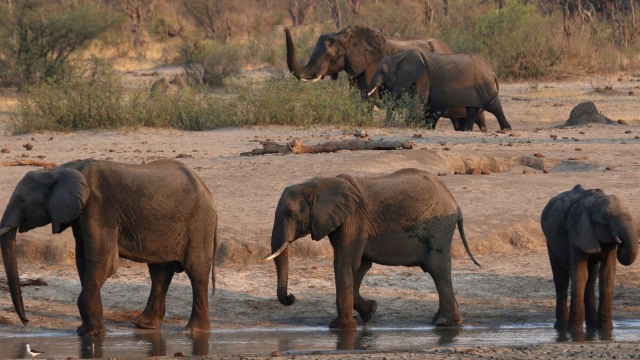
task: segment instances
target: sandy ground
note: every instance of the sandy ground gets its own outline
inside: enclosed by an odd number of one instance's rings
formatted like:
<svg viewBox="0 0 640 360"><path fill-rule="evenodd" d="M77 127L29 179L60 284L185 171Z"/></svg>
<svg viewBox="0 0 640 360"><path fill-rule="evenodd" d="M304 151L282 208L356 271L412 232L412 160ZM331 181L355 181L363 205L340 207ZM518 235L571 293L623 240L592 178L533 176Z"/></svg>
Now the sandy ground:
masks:
<svg viewBox="0 0 640 360"><path fill-rule="evenodd" d="M452 275L461 313L467 325L553 323L555 295L539 219L541 211L551 197L580 183L587 188L600 187L607 193L619 195L630 207L635 217L639 217L640 119L638 108L640 77L622 74L620 82L615 78L587 78L564 82L501 84L501 95L504 111L514 130L506 134L496 133L498 122L488 114L489 133L455 133L448 121L441 121L435 131L404 129L366 129L373 139L411 139L416 145L413 150L340 152L327 154L243 157L238 154L259 147L259 140L271 139L282 142L295 138L310 144L333 139L352 138L353 129L274 127L249 127L200 132L149 129L114 131L0 135L0 148L8 148L12 152L0 155L0 161L40 156L56 164L83 157L137 163L184 155L179 159L196 170L212 192L218 206L220 243L216 292L210 303L212 328L327 326L335 315L335 293L330 245L326 239L317 243L307 238L295 242L291 262L289 290L298 297L295 306L282 307L275 297L276 277L274 264L259 259L267 254L275 206L284 187L317 176L334 176L343 172L361 176L384 174L409 166L447 175L441 177L459 203L465 217L465 228L471 248L483 267L477 267L465 256L456 233ZM0 286L0 333L30 333L61 329L71 332L80 324L75 302L81 288L73 262L73 239L70 231L53 237L48 226L19 236L20 278L43 278L50 285L22 287L29 327L23 327L13 310L9 293ZM378 310L370 324L374 326L425 326L437 308L437 296L432 280L418 268L384 267L375 264L364 280L361 293L378 301ZM146 266L123 260L119 271L103 287L102 296L108 330L132 329L130 320L144 308L150 285ZM444 348L426 350L430 357L566 357L569 351L583 357L607 350L619 355L638 354L639 344L609 342L592 344L556 344L523 348L475 348L476 350ZM637 319L640 315L640 269L636 263L629 267L618 266L614 303L614 320ZM163 328L177 330L185 325L191 311L191 291L186 274L175 275L167 300L167 313ZM586 100L594 101L600 112L615 120L624 119L629 125L553 129L566 120L572 107ZM32 167L2 167L0 173L0 209L6 206L14 186ZM615 95L593 93L591 84L614 84ZM490 169L491 175L452 175L470 168ZM393 355L365 353L357 358L381 358ZM400 353L397 358L419 358L425 354ZM30 152L22 148L28 141L34 145ZM0 121L9 122L6 110Z"/></svg>

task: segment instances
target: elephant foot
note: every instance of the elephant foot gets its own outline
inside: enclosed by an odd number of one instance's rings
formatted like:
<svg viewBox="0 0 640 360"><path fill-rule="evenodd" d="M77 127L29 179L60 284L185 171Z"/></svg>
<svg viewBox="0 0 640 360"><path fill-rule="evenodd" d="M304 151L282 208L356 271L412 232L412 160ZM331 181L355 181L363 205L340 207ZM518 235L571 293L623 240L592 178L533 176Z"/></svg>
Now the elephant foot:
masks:
<svg viewBox="0 0 640 360"><path fill-rule="evenodd" d="M370 300L366 301L362 301L360 305L358 306L354 306L355 310L357 311L361 318L363 322L364 323L368 322L373 316L376 312L377 308L377 302L374 300Z"/></svg>
<svg viewBox="0 0 640 360"><path fill-rule="evenodd" d="M203 319L191 318L185 328L186 331L190 332L194 332L205 331L210 330L210 324L208 320L208 317L207 319Z"/></svg>
<svg viewBox="0 0 640 360"><path fill-rule="evenodd" d="M106 332L106 328L104 324L95 325L91 326L93 325L82 324L82 325L78 327L76 331L77 335L82 336L95 336L103 333Z"/></svg>
<svg viewBox="0 0 640 360"><path fill-rule="evenodd" d="M556 322L554 324L554 329L558 330L559 331L564 331L568 330L567 323L567 321L565 320L556 320Z"/></svg>
<svg viewBox="0 0 640 360"><path fill-rule="evenodd" d="M602 323L602 322L598 324L597 329L599 330L603 330L608 331L613 330L613 326L612 322L608 322Z"/></svg>
<svg viewBox="0 0 640 360"><path fill-rule="evenodd" d="M329 328L334 329L346 330L351 329L355 329L357 328L357 324L356 320L352 317L344 318L338 316L330 323Z"/></svg>
<svg viewBox="0 0 640 360"><path fill-rule="evenodd" d="M143 313L133 320L132 319L132 323L138 328L145 329L157 329L161 327L162 323L162 318L154 316L150 316L143 312Z"/></svg>
<svg viewBox="0 0 640 360"><path fill-rule="evenodd" d="M444 327L451 327L460 325L462 322L462 318L457 312L453 314L446 316L442 315L441 311L439 309L436 314L432 317L431 322L434 325Z"/></svg>
<svg viewBox="0 0 640 360"><path fill-rule="evenodd" d="M488 131L486 127L481 127L480 130L482 133L487 133Z"/></svg>

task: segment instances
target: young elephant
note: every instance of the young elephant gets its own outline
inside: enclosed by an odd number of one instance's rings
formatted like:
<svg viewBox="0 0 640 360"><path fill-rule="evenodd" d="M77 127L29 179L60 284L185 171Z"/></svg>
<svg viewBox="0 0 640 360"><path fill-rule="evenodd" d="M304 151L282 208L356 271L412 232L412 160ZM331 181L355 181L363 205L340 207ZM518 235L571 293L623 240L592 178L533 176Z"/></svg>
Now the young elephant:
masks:
<svg viewBox="0 0 640 360"><path fill-rule="evenodd" d="M362 279L373 263L395 266L419 266L433 278L439 297L439 308L431 322L437 325L450 326L461 324L461 320L451 281L451 246L453 234L457 225L464 245L471 259L476 263L468 247L464 233L462 213L455 200L442 181L426 172L415 169L404 169L385 176L358 178L348 175L340 175L334 178L314 178L303 183L287 187L281 196L276 210L271 242L272 255L266 258L275 260L278 278L277 297L282 304L288 306L294 304L295 296L287 294L288 272L288 246L290 242L309 234L316 241L328 236L334 249L334 267L336 287L336 302L338 315L330 324L330 328L351 329L356 327L356 320L351 316L354 309L358 312L363 322L370 320L376 311L377 303L362 297L359 292Z"/></svg>
<svg viewBox="0 0 640 360"><path fill-rule="evenodd" d="M460 107L466 108L466 119L463 130L468 131L472 130L474 121L478 113L485 110L496 116L501 129L512 129L504 115L498 95L499 89L497 77L492 67L483 57L472 53L440 54L428 53L413 49L383 58L376 68L369 90L369 94L373 94L383 86L397 96L409 91L412 96L418 96L419 100L425 104L425 116L433 118L434 109Z"/></svg>
<svg viewBox="0 0 640 360"><path fill-rule="evenodd" d="M191 169L179 162L171 160L159 160L143 166L95 160L81 160L64 164L53 169L28 172L16 186L0 222L0 244L9 287L15 309L24 325L28 322L24 309L18 277L16 254L16 231L25 232L51 223L53 233L58 234L71 226L76 242L76 263L82 288L77 304L83 322L77 331L79 335L96 335L105 331L100 291L103 284L117 270L119 257L148 264L152 282L150 295L145 310L133 321L140 328L159 328L165 315L165 297L174 273L185 271L191 282L193 293L193 303L191 317L186 328L192 331L209 329L208 304L208 283L209 273L215 290L214 264L216 248L217 213L211 194L203 182Z"/></svg>
<svg viewBox="0 0 640 360"><path fill-rule="evenodd" d="M541 216L541 225L546 239L556 292L556 317L555 328L559 330L581 330L585 319L588 328L612 329L612 304L616 258L623 265L631 265L635 260L638 253L638 239L634 222L626 205L616 195L606 195L599 189L586 190L577 184L572 190L561 193L551 199L544 209ZM599 304L596 312L595 291L595 282L599 275ZM567 309L567 291L571 280L571 298L570 313Z"/></svg>

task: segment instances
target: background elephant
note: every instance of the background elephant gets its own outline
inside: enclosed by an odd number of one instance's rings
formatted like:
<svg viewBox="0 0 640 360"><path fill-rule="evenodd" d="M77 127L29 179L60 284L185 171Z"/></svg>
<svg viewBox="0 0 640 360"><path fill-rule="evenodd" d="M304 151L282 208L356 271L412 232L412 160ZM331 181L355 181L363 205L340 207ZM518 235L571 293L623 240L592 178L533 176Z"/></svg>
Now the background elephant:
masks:
<svg viewBox="0 0 640 360"><path fill-rule="evenodd" d="M417 49L413 49L385 57L378 65L372 79L368 93L371 97L382 85L398 97L404 92L409 92L431 107L466 107L467 116L463 130L471 131L477 113L485 110L496 116L501 129L512 129L504 115L498 95L499 87L496 73L491 66L483 57L470 53L446 54L437 54L424 52Z"/></svg>
<svg viewBox="0 0 640 360"><path fill-rule="evenodd" d="M335 80L341 70L346 72L352 85L357 86L364 95L368 92L375 69L381 60L386 56L396 54L409 49L420 49L420 51L444 54L452 53L451 48L444 42L436 39L420 37L385 38L381 33L374 29L366 26L353 25L334 33L324 34L319 37L310 59L306 65L300 66L296 59L295 50L289 29L285 27L287 58L287 66L296 78L305 81L316 81L330 75ZM450 117L454 125L466 117L466 109L452 109L451 114L443 117ZM480 112L477 116L477 121L479 128L486 128L484 114ZM379 92L375 91L372 95L376 100L380 100Z"/></svg>
<svg viewBox="0 0 640 360"><path fill-rule="evenodd" d="M623 265L631 265L635 260L638 253L638 239L634 222L626 205L615 195L606 195L599 189L584 190L581 185L577 185L570 191L563 192L552 198L542 211L541 224L546 239L556 292L556 329L581 330L585 319L588 328L612 329L612 304L616 258ZM599 304L596 312L595 291L595 282L599 275ZM567 311L567 291L570 279L571 285L571 299L570 312Z"/></svg>
<svg viewBox="0 0 640 360"><path fill-rule="evenodd" d="M0 242L5 269L14 307L23 324L27 324L18 278L16 255L16 231L24 232L51 223L53 233L58 234L71 226L76 243L76 263L82 287L77 304L83 322L76 332L81 335L95 335L105 331L100 291L103 284L117 270L119 257L148 264L152 282L150 295L145 310L133 321L140 328L159 328L165 315L165 297L174 273L185 271L191 282L193 293L193 304L191 316L186 328L193 331L209 329L208 306L208 279L210 273L214 291L215 287L214 263L216 251L217 212L211 194L200 178L184 164L171 160L160 160L144 165L135 165L93 160L80 160L61 165L53 169L28 172L15 188L0 222Z"/></svg>
<svg viewBox="0 0 640 360"><path fill-rule="evenodd" d="M362 279L373 263L395 266L419 266L433 278L439 297L439 308L431 322L437 325L448 326L461 324L461 320L451 281L451 246L453 234L457 225L466 250L474 262L464 234L462 213L451 193L437 177L416 169L404 169L391 174L376 177L358 178L348 175L340 175L334 178L314 178L303 183L287 187L281 196L276 210L271 242L272 255L266 259L274 259L278 275L277 297L282 304L288 306L296 301L292 294L287 295L288 275L288 243L311 233L312 239L319 240L328 236L334 249L334 266L336 289L336 302L338 315L330 324L330 328L351 329L356 327L356 322L352 315L354 309L358 312L363 322L369 321L377 310L377 302L362 297L359 292Z"/></svg>

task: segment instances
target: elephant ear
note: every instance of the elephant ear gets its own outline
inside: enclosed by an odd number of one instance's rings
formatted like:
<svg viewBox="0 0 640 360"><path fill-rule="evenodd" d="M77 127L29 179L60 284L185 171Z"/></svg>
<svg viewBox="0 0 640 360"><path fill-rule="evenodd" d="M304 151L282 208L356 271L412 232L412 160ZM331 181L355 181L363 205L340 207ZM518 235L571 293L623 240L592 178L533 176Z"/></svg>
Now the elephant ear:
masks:
<svg viewBox="0 0 640 360"><path fill-rule="evenodd" d="M585 200L581 200L572 207L569 214L567 222L567 232L571 243L579 248L586 253L596 253L601 251L600 244L596 236L595 230L591 222L591 215L585 203ZM586 199L588 202L589 198Z"/></svg>
<svg viewBox="0 0 640 360"><path fill-rule="evenodd" d="M421 54L415 50L408 50L398 55L398 65L396 75L396 89L393 90L397 95L405 91L409 91L412 85L420 80L426 74L426 63ZM428 89L428 82L427 87Z"/></svg>
<svg viewBox="0 0 640 360"><path fill-rule="evenodd" d="M377 65L383 57L383 53L386 40L382 34L373 28L355 25L356 26L349 26L335 35L344 42L346 50L345 63L345 70L350 77L358 77L368 66Z"/></svg>
<svg viewBox="0 0 640 360"><path fill-rule="evenodd" d="M338 178L324 178L318 183L313 204L311 211L311 234L313 240L320 240L332 232L354 213L359 203L359 194L355 188L346 180Z"/></svg>
<svg viewBox="0 0 640 360"><path fill-rule="evenodd" d="M65 224L76 218L84 207L88 199L90 191L83 174L74 169L63 168L53 171L53 179L46 207L52 221L52 231L55 235L61 232L66 228Z"/></svg>

